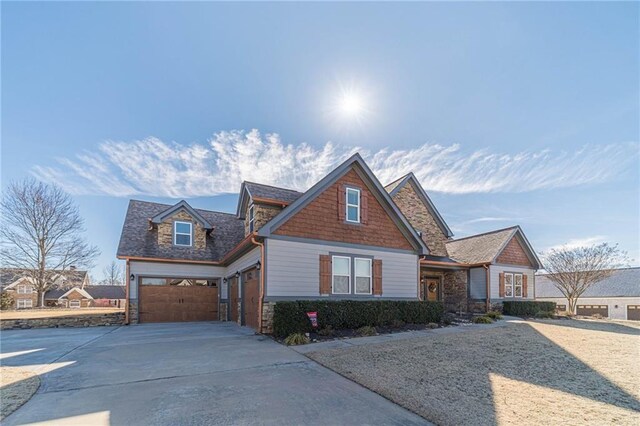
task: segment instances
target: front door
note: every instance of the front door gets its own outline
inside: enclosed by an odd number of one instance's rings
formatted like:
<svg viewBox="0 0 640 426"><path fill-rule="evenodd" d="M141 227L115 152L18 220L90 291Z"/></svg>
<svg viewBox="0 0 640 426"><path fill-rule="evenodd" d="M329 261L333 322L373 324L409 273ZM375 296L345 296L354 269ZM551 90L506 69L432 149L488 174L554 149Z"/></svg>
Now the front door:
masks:
<svg viewBox="0 0 640 426"><path fill-rule="evenodd" d="M438 300L440 280L438 279L432 278L428 278L426 281L426 292L427 296L426 300L431 301L436 301Z"/></svg>

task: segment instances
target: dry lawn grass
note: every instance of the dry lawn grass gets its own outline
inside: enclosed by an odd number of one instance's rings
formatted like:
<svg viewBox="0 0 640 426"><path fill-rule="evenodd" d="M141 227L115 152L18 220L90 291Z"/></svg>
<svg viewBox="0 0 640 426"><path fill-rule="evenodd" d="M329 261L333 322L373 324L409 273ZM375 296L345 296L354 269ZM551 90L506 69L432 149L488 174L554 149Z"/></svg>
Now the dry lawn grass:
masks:
<svg viewBox="0 0 640 426"><path fill-rule="evenodd" d="M16 410L31 398L38 388L40 384L40 379L35 373L18 367L8 367L4 366L0 368L0 421L1 421Z"/></svg>
<svg viewBox="0 0 640 426"><path fill-rule="evenodd" d="M30 309L11 311L4 311L0 312L0 320L9 319L21 319L44 318L50 318L64 316L77 316L86 315L105 314L119 312L123 312L124 308L82 308L70 309L56 308L54 309Z"/></svg>
<svg viewBox="0 0 640 426"><path fill-rule="evenodd" d="M605 424L640 425L640 330L637 325L607 322L567 320L516 322L504 327L446 335L433 336L387 343L310 353L311 358L438 424L447 425L472 424L511 424L526 425L553 424L580 425L585 424L600 425Z"/></svg>

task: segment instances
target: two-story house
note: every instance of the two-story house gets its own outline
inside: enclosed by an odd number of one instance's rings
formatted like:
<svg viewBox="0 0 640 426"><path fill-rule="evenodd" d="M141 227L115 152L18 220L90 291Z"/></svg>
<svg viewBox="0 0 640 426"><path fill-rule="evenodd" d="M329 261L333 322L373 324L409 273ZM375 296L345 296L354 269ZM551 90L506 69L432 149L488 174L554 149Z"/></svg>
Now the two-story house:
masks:
<svg viewBox="0 0 640 426"><path fill-rule="evenodd" d="M317 299L332 300L349 299L358 300L385 299L442 301L448 309L486 308L504 298L532 298L533 275L540 263L519 227L493 232L500 237L477 236L453 241L451 231L413 174L408 174L384 188L359 154L355 154L305 192L301 192L248 182L241 185L236 215L193 208L185 201L170 205L133 200L129 204L118 249L118 257L127 261L127 321L132 322L231 320L263 332L270 332L274 304L284 300Z"/></svg>

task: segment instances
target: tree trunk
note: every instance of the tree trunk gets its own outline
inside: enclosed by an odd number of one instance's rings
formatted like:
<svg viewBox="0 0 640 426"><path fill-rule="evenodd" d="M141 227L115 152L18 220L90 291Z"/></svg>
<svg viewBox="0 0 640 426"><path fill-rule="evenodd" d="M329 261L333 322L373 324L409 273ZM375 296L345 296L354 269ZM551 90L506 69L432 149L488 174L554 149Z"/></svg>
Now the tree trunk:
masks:
<svg viewBox="0 0 640 426"><path fill-rule="evenodd" d="M571 297L572 298L568 298L568 309L571 315L576 315L576 310L577 298Z"/></svg>

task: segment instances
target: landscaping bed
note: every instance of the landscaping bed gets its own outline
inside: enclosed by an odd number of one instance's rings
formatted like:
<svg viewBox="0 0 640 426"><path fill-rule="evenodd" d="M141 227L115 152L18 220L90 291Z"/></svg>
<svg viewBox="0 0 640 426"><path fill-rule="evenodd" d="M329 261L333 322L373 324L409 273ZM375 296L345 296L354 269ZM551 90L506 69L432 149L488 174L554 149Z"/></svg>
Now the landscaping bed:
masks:
<svg viewBox="0 0 640 426"><path fill-rule="evenodd" d="M12 367L2 366L0 369L0 386L2 390L2 402L0 410L0 421L7 417L30 399L40 386L40 379L34 372L18 367Z"/></svg>

